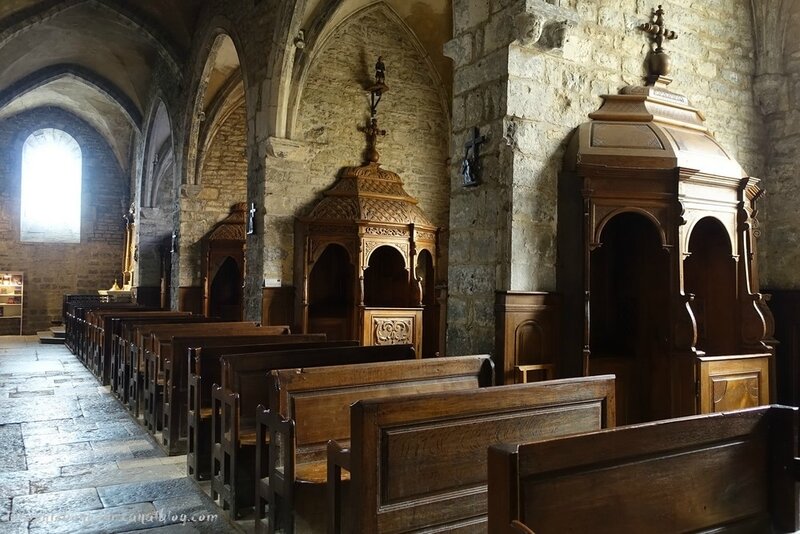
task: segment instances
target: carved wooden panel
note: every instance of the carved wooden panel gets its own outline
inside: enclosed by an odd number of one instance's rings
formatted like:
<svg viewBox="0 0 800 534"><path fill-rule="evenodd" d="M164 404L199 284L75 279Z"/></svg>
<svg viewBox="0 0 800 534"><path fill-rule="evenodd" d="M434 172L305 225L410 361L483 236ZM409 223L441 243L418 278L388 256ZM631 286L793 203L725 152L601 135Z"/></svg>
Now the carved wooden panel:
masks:
<svg viewBox="0 0 800 534"><path fill-rule="evenodd" d="M418 356L421 356L422 330L422 308L363 308L361 342L365 345L380 345L413 344Z"/></svg>
<svg viewBox="0 0 800 534"><path fill-rule="evenodd" d="M182 286L178 288L178 311L185 311L197 314L202 314L203 302L203 288L198 286Z"/></svg>
<svg viewBox="0 0 800 534"><path fill-rule="evenodd" d="M698 413L709 413L742 409L769 404L771 400L770 387L770 369L772 356L768 354L708 357L698 357Z"/></svg>
<svg viewBox="0 0 800 534"><path fill-rule="evenodd" d="M508 384L517 382L515 369L520 366L539 364L552 364L557 362L559 353L559 326L560 300L557 294L545 293L499 292L496 295L495 311L496 315L496 368L498 383ZM557 377L559 372L556 367L555 373Z"/></svg>

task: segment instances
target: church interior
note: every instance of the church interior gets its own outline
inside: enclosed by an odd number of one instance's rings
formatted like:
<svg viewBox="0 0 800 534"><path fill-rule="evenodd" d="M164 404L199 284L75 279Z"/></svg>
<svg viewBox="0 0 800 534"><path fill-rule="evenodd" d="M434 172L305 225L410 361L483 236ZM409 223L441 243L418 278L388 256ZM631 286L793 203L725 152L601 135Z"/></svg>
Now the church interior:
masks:
<svg viewBox="0 0 800 534"><path fill-rule="evenodd" d="M5 0L0 3L0 491L0 530L7 532L354 532L795 532L800 525L800 194L796 165L800 152L800 42L790 36L800 25L799 0L401 0Z"/></svg>

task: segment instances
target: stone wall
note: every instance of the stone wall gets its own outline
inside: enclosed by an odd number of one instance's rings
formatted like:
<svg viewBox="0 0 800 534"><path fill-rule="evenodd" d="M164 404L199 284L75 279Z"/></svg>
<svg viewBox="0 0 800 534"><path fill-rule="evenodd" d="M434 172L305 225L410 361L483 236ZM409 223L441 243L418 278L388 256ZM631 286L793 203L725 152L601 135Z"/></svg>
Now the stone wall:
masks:
<svg viewBox="0 0 800 534"><path fill-rule="evenodd" d="M649 20L653 6L637 0L526 0L454 0L454 38L446 47L454 62L454 76L450 277L448 319L448 354L490 351L494 345L494 290L553 291L556 287L556 186L564 149L572 131L600 106L602 93L616 94L624 85L641 85L649 39L637 26ZM669 88L686 96L705 113L707 123L720 142L752 176L760 176L764 169L763 128L760 114L751 97L754 62L749 2L744 0L699 2L676 0L665 4L667 26L679 33L679 38L664 45L672 57L674 82ZM461 189L459 172L465 137L475 125L490 138L483 151L483 186ZM567 20L566 32L559 24Z"/></svg>
<svg viewBox="0 0 800 534"><path fill-rule="evenodd" d="M53 108L45 108L15 116L0 122L0 231L0 270L25 271L24 332L30 334L49 328L51 320L60 320L63 293L90 293L111 287L115 279L121 281L122 259L125 227L122 215L127 212L129 193L128 181L106 141L93 129L69 113ZM81 244L20 243L19 235L21 148L29 134L41 128L57 128L69 133L80 145L83 158ZM0 333L14 333L18 323L5 319L0 321Z"/></svg>
<svg viewBox="0 0 800 534"><path fill-rule="evenodd" d="M246 115L244 102L231 112L218 127L202 164L197 186L182 186L180 202L181 217L179 238L181 259L179 286L201 286L200 267L201 239L220 221L228 215L232 206L247 199Z"/></svg>
<svg viewBox="0 0 800 534"><path fill-rule="evenodd" d="M449 119L443 105L443 88L438 87L427 63L403 25L386 8L378 7L360 12L342 24L323 45L310 68L303 90L292 138L300 142L290 163L273 157L266 163L271 166L266 186L268 199L265 244L266 277L283 279L285 285L293 283L293 238L295 217L308 211L321 197L320 193L332 185L343 167L362 164L367 137L357 129L365 125L369 117L369 97L366 89L374 80L374 66L379 54L386 64L386 82L390 89L383 97L378 109L379 126L389 132L377 142L383 167L400 175L409 194L417 198L422 209L435 225L447 229L449 208L447 159ZM445 247L448 239L443 231Z"/></svg>

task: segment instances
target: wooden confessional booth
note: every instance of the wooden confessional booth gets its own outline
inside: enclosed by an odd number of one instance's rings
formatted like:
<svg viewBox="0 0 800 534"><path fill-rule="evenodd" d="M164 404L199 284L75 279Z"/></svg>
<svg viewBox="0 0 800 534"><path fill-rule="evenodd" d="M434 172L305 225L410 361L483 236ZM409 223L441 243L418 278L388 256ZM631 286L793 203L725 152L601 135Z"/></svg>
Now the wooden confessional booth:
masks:
<svg viewBox="0 0 800 534"><path fill-rule="evenodd" d="M438 352L439 310L435 286L436 277L438 229L425 217L414 198L406 194L399 175L381 168L376 161L363 166L346 168L337 182L329 189L307 217L299 217L296 222L295 273L299 274L296 311L304 332L325 332L329 339L358 339L363 345L414 344L418 356L433 356Z"/></svg>
<svg viewBox="0 0 800 534"><path fill-rule="evenodd" d="M614 373L617 377L617 423L622 424L768 404L773 397L772 316L758 290L753 234L755 203L761 192L757 179L748 176L722 148L703 124L703 116L682 96L667 90L665 82L657 82L653 87L627 87L618 95L605 95L603 105L575 132L565 156L564 174L559 179L558 235L559 243L558 285L564 299L562 343L566 350L560 365L574 374Z"/></svg>
<svg viewBox="0 0 800 534"><path fill-rule="evenodd" d="M216 317L228 320L241 321L243 316L243 285L245 262L246 225L247 203L237 203L231 209L231 213L223 220L216 224L212 231L203 238L201 246L202 312L206 317Z"/></svg>

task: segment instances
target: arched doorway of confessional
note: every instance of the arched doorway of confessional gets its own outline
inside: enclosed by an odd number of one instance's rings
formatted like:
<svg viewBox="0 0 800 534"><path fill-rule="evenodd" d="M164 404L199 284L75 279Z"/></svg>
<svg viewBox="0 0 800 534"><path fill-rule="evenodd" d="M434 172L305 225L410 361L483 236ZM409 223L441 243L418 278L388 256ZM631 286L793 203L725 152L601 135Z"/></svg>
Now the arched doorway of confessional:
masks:
<svg viewBox="0 0 800 534"><path fill-rule="evenodd" d="M422 250L417 257L417 265L415 271L416 277L420 282L421 300L423 307L423 328L422 357L434 357L439 355L439 320L440 308L436 293L436 280L432 255L428 250Z"/></svg>
<svg viewBox="0 0 800 534"><path fill-rule="evenodd" d="M402 254L393 246L384 245L375 249L369 257L368 267L364 272L364 306L369 307L394 308L409 307L409 275Z"/></svg>
<svg viewBox="0 0 800 534"><path fill-rule="evenodd" d="M210 284L209 299L209 316L227 320L242 321L242 302L243 298L242 291L242 277L241 270L235 259L229 256L224 259L214 275Z"/></svg>
<svg viewBox="0 0 800 534"><path fill-rule="evenodd" d="M328 340L345 340L353 338L352 323L355 311L354 298L354 284L353 267L348 252L343 246L336 244L329 244L311 268L308 284L308 332L327 334Z"/></svg>
<svg viewBox="0 0 800 534"><path fill-rule="evenodd" d="M617 378L617 424L627 424L670 417L669 355L670 293L670 276L669 253L663 248L661 235L654 223L647 216L634 212L623 212L615 216L605 224L600 237L600 244L590 253L590 291L589 295L590 353L588 365L590 374L614 373Z"/></svg>
<svg viewBox="0 0 800 534"><path fill-rule="evenodd" d="M709 356L732 354L736 353L738 348L737 319L737 266L732 254L732 248L728 233L722 223L713 217L705 217L696 223L691 232L689 241L688 256L684 261L684 291L694 295L691 305L697 324L697 349L703 351Z"/></svg>

